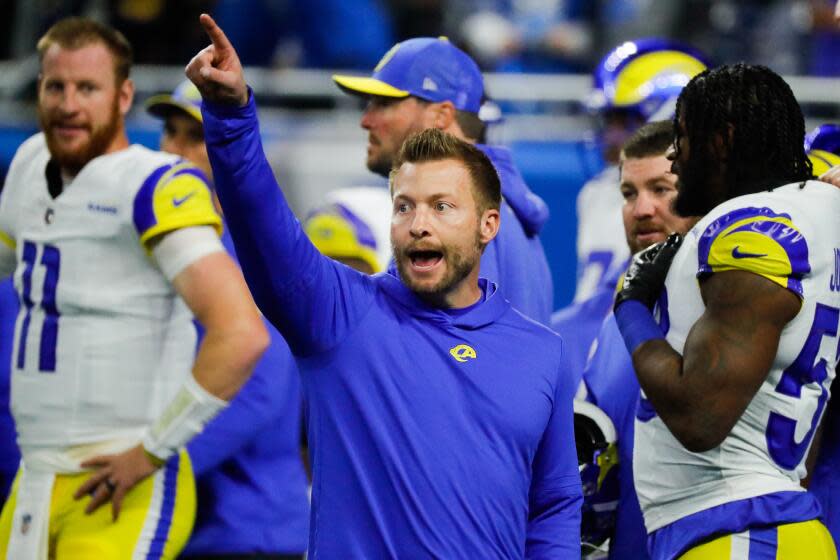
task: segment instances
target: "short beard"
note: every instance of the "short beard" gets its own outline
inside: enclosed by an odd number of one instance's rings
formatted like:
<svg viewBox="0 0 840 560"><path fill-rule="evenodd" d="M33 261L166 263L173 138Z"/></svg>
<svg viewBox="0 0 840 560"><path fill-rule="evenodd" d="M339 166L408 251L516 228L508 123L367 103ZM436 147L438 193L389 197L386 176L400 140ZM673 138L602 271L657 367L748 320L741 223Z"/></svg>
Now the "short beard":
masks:
<svg viewBox="0 0 840 560"><path fill-rule="evenodd" d="M437 284L430 286L422 286L413 282L408 273L410 258L408 254L411 248L399 250L392 246L393 257L402 281L410 290L423 300L436 307L447 307L446 298L452 291L459 284L479 265L484 246L480 240L480 233L476 231L475 246L475 252L469 257L459 253L450 253L444 246L439 249L447 266L447 273Z"/></svg>
<svg viewBox="0 0 840 560"><path fill-rule="evenodd" d="M119 97L117 95L111 108L110 118L105 126L97 130L90 130L91 134L87 144L75 151L65 151L55 138L51 120L38 108L38 117L40 128L44 133L50 154L63 170L75 175L88 163L93 159L104 154L118 133L120 126Z"/></svg>
<svg viewBox="0 0 840 560"><path fill-rule="evenodd" d="M386 158L383 156L376 160L368 160L366 163L368 170L383 177L388 177L391 171L393 163L391 158Z"/></svg>

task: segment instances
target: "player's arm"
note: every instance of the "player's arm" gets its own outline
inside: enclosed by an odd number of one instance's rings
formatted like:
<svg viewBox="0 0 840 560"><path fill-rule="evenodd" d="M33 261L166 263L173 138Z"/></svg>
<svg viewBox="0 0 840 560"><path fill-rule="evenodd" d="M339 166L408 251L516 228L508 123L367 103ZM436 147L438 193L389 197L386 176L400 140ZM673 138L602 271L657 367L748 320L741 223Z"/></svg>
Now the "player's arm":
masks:
<svg viewBox="0 0 840 560"><path fill-rule="evenodd" d="M194 473L198 477L218 466L222 462L234 456L244 447L255 440L273 422L277 422L279 418L299 409L299 405L295 400L301 398L296 386L298 372L288 347L277 331L267 326L272 342L255 366L249 379L224 410L206 425L202 432L190 440L187 446Z"/></svg>
<svg viewBox="0 0 840 560"><path fill-rule="evenodd" d="M206 331L197 353L193 371L198 386L214 397L226 400L233 396L246 379L257 359L267 345L267 334L238 267L225 250L218 237L222 227L221 220L214 208L207 178L196 168L187 162L161 166L145 180L134 200L134 222L140 242Z"/></svg>
<svg viewBox="0 0 840 560"><path fill-rule="evenodd" d="M675 437L690 451L703 452L718 446L727 436L766 378L776 354L782 330L800 309L800 299L788 290L759 275L744 271L727 271L710 276L700 286L706 310L689 333L682 356L673 349L664 338L653 339L639 345L633 352L633 363L641 386L657 413Z"/></svg>
<svg viewBox="0 0 840 560"><path fill-rule="evenodd" d="M199 53L187 67L187 74L202 93L205 136L216 187L245 277L256 302L265 315L280 331L297 354L308 354L332 347L347 334L370 307L372 284L366 276L348 269L321 255L308 239L284 198L263 151L254 101L246 86L237 55L221 30L208 15L202 15L201 21L213 41L212 45Z"/></svg>
<svg viewBox="0 0 840 560"><path fill-rule="evenodd" d="M526 538L526 559L566 558L580 557L581 508L583 499L574 435L574 423L573 400L576 388L569 371L562 371L558 376L558 385L555 395L552 413L532 464L532 478L529 493L529 515Z"/></svg>
<svg viewBox="0 0 840 560"><path fill-rule="evenodd" d="M230 400L247 380L253 367L268 345L268 335L238 267L226 252L216 252L203 257L189 266L174 278L173 286L205 329L205 335L199 347L193 369L193 376L202 389L219 399Z"/></svg>
<svg viewBox="0 0 840 560"><path fill-rule="evenodd" d="M650 312L662 288L671 260L679 248L680 236L672 236L663 244L654 246L635 256L617 297L615 315L622 335L631 354L639 382L649 401L674 436L690 451L701 452L714 448L725 439L767 376L777 351L782 330L799 312L803 295L802 278L810 272L807 241L786 214L777 214L766 208L741 208L722 215L710 223L697 239L697 273L705 311L689 332L681 355L670 346L653 320Z"/></svg>

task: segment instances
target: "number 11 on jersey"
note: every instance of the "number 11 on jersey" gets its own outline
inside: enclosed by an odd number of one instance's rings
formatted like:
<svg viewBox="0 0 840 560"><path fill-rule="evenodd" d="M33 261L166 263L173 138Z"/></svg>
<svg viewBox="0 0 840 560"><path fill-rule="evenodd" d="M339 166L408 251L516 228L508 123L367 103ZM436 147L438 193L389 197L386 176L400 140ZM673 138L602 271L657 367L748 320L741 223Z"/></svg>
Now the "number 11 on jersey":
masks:
<svg viewBox="0 0 840 560"><path fill-rule="evenodd" d="M40 263L45 269L40 306L44 314L39 347L39 372L54 372L56 365L56 353L59 314L56 303L56 293L60 269L60 251L50 244L43 244L41 254ZM21 258L25 265L22 277L21 301L24 315L21 324L17 351L16 366L19 370L25 367L26 349L33 309L35 305L33 300L32 285L33 272L38 262L38 245L30 241L24 241Z"/></svg>

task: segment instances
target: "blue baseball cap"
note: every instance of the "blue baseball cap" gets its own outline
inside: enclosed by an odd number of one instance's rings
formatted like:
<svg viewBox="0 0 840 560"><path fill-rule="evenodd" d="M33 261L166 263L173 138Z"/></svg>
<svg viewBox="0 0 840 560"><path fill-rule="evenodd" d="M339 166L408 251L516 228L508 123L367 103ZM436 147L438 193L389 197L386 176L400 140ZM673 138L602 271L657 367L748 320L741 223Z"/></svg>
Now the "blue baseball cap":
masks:
<svg viewBox="0 0 840 560"><path fill-rule="evenodd" d="M477 64L464 52L455 46L445 37L436 38L424 37L407 40L396 44L387 52L374 69L373 74L369 77L334 75L333 79L341 89L352 95L392 97L397 99L412 96L431 102L451 101L456 109L477 114L481 108L484 91L483 77Z"/></svg>
<svg viewBox="0 0 840 560"><path fill-rule="evenodd" d="M165 119L173 110L178 110L186 113L202 123L203 121L201 110L202 98L200 93L196 86L190 81L186 80L177 86L175 90L170 94L164 94L152 96L146 101L145 106L146 110L152 115L156 117Z"/></svg>

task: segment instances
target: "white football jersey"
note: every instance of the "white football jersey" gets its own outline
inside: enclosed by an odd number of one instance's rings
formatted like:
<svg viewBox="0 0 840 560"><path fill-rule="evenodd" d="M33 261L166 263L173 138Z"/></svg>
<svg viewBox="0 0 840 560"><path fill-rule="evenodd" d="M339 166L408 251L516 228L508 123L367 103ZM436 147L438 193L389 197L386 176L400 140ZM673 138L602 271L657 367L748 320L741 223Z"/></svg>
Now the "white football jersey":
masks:
<svg viewBox="0 0 840 560"><path fill-rule="evenodd" d="M610 166L586 183L578 194L577 201L578 226L577 231L577 252L578 258L577 283L574 301L578 302L588 299L605 280L613 275L615 267L620 267L630 257L623 225L622 208L624 202L620 189L620 174L617 166Z"/></svg>
<svg viewBox="0 0 840 560"><path fill-rule="evenodd" d="M665 297L660 300L659 318L671 346L681 354L689 331L704 311L698 279L725 270L744 270L763 276L798 295L803 302L799 313L783 330L775 359L766 379L726 439L717 448L701 453L688 452L675 438L642 395L635 424L634 479L648 533L691 514L727 503L781 491L802 491L799 481L805 474L804 462L828 399L838 357L838 326L840 322L840 189L815 181L787 185L768 192L737 197L715 208L688 233L671 266L665 285Z"/></svg>
<svg viewBox="0 0 840 560"><path fill-rule="evenodd" d="M208 224L220 228L220 219L213 209L209 187L198 170L175 157L136 146L95 158L53 199L48 190L47 170L50 157L42 134L37 134L22 145L13 160L0 201L0 241L14 248L18 262L13 277L21 304L14 335L11 408L15 419L22 451L49 450L113 439L139 437L158 415L191 370L196 348L196 335L190 311L151 259L147 242L156 236L183 227ZM57 166L49 165L52 174L57 174Z"/></svg>

